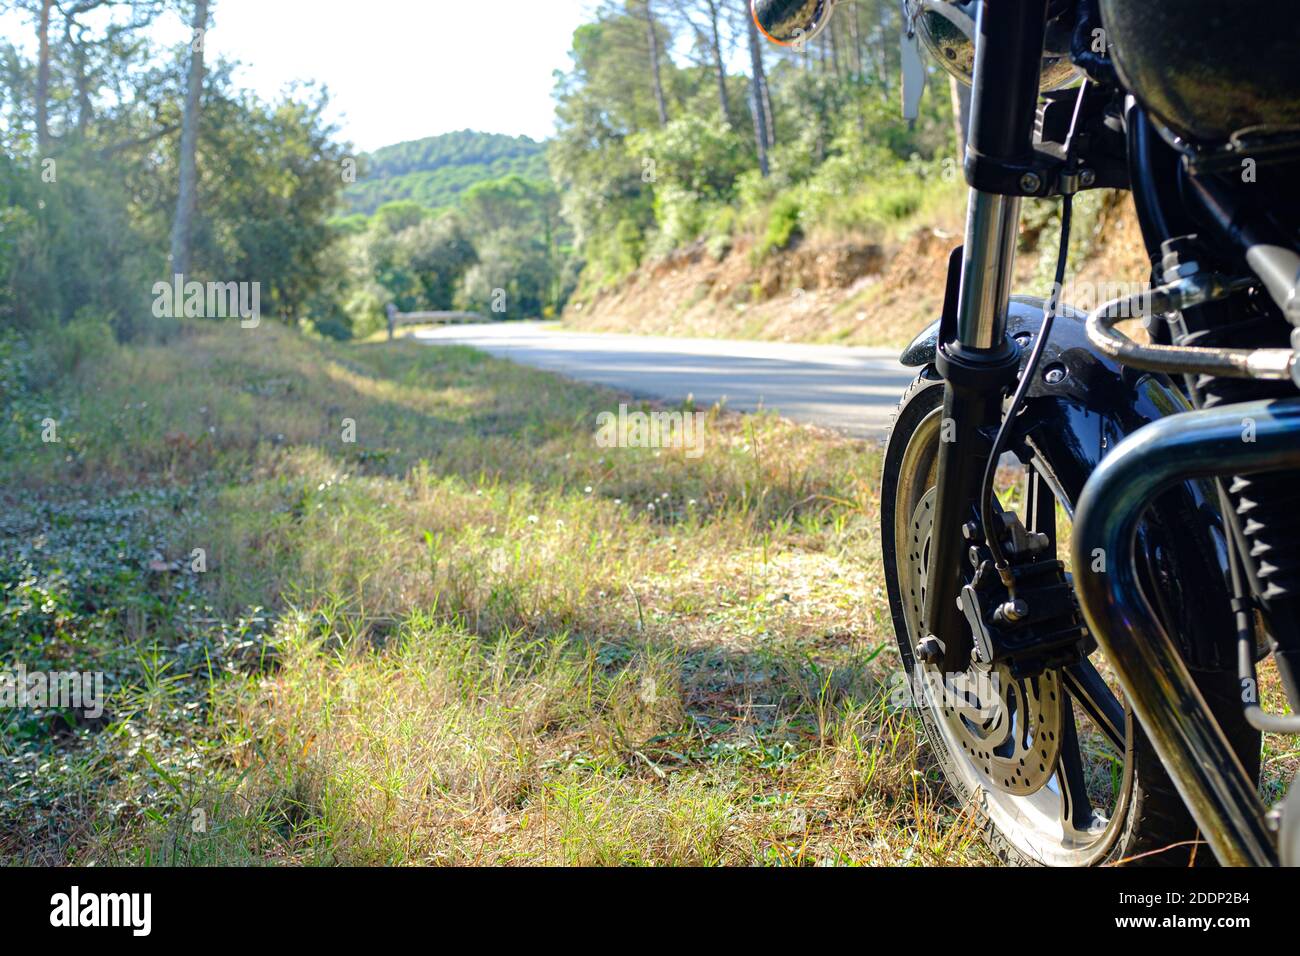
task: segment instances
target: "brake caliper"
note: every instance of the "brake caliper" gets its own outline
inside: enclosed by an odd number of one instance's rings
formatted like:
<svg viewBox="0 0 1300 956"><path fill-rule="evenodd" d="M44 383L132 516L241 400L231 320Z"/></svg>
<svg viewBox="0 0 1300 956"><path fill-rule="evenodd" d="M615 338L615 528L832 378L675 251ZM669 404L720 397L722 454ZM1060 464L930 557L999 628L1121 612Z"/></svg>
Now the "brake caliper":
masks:
<svg viewBox="0 0 1300 956"><path fill-rule="evenodd" d="M1070 578L1062 562L1050 556L1051 544L1047 535L1026 530L1018 515L1003 511L1005 549L1011 565L1014 597L1003 583L974 521L963 529L970 544L968 557L974 572L970 582L962 588L958 602L971 629L974 642L973 656L978 663L986 665L1007 664L1014 677L1027 677L1082 661L1097 648L1078 609Z"/></svg>

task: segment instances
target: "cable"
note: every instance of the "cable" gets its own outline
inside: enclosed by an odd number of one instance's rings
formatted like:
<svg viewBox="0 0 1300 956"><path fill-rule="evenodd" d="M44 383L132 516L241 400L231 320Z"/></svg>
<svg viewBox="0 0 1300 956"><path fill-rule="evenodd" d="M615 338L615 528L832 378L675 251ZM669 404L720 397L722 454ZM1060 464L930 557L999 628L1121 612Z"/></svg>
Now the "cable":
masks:
<svg viewBox="0 0 1300 956"><path fill-rule="evenodd" d="M980 498L980 519L986 542L1003 583L1014 598L1014 583L1001 541L993 522L993 486L997 467L1005 448L1011 428L1032 383L1051 331L1059 304L1068 255L1072 212L1072 194L1063 195L1061 219L1061 235L1054 281L1038 336L998 431L983 475ZM1088 84L1086 79L1079 89L1065 145L1065 170L1072 171L1072 150L1077 126Z"/></svg>
<svg viewBox="0 0 1300 956"><path fill-rule="evenodd" d="M1247 597L1242 566L1235 535L1230 530L1226 541L1230 567L1230 578L1233 595L1232 603L1238 640L1238 673L1241 686L1244 715L1250 725L1261 732L1283 734L1300 734L1300 715L1276 715L1265 711L1259 701L1257 672L1255 664L1255 645L1251 614L1251 603ZM1216 481L1221 507L1227 521L1229 502L1221 482Z"/></svg>

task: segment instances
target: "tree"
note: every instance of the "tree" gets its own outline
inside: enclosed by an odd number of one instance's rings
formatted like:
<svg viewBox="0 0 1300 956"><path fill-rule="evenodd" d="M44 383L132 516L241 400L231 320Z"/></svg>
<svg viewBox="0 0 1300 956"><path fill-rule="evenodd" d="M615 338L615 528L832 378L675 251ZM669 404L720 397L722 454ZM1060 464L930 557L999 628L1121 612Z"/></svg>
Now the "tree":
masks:
<svg viewBox="0 0 1300 956"><path fill-rule="evenodd" d="M305 317L314 292L325 280L327 254L340 235L328 222L339 208L343 183L341 159L350 154L350 146L334 141L336 131L324 118L328 100L321 91L307 86L291 88L282 98L269 104L247 93L210 87L199 145L198 205L203 213L195 219L194 265L228 280L260 282L265 313L279 315L287 324L296 325Z"/></svg>
<svg viewBox="0 0 1300 956"><path fill-rule="evenodd" d="M37 52L34 70L28 83L13 47L8 47L4 84L17 95L9 97L15 127L25 127L29 121L35 133L37 151L44 157L72 135L84 141L95 110L94 97L99 87L116 87L130 66L135 66L137 34L158 15L165 0L0 0L0 12L14 11L31 16L36 27ZM97 17L93 31L86 21L91 13L108 15ZM29 101L30 111L24 112L18 108L21 101ZM129 14L125 19L118 14L122 10Z"/></svg>
<svg viewBox="0 0 1300 956"><path fill-rule="evenodd" d="M653 12L651 0L643 0L643 9L649 46L649 55L653 89L660 125L668 124L668 115L662 80L660 57L659 32Z"/></svg>
<svg viewBox="0 0 1300 956"><path fill-rule="evenodd" d="M12 11L24 13L34 17L37 37L37 58L33 97L33 115L38 152L44 157L48 155L51 142L49 116L52 52L51 31L52 15L55 10L54 0L3 0L0 4L0 13Z"/></svg>
<svg viewBox="0 0 1300 956"><path fill-rule="evenodd" d="M174 273L184 275L189 273L191 266L191 245L194 219L197 203L197 174L196 161L204 76L204 49L208 20L209 0L194 0L192 24L193 28L180 149L179 176L179 188L171 242L171 268Z"/></svg>
<svg viewBox="0 0 1300 956"><path fill-rule="evenodd" d="M652 6L663 50L685 51L684 57L663 57L660 82L670 115L664 124L651 76L655 47L649 43L644 0L605 0L593 20L574 32L571 69L557 77L557 134L548 151L564 218L573 226L574 253L567 274L580 269L579 295L585 297L624 277L648 256L662 256L698 240L712 256L728 248L736 230L764 234L775 219L850 228L905 218L916 206L928 164L952 141L947 99L931 98L915 130L902 121L884 95L884 38L896 24L895 0L863 0L840 7L843 20L802 51L767 46L751 18L749 0L665 0ZM744 72L750 117L747 125L725 123L730 104L738 102L742 76L728 77L728 37L748 46ZM502 241L482 242L474 235L482 260L474 278L493 272L510 249L525 257L526 249ZM881 66L866 59L873 50L881 55ZM691 44L673 43L684 31Z"/></svg>
<svg viewBox="0 0 1300 956"><path fill-rule="evenodd" d="M772 143L771 122L771 109L767 98L762 46L757 27L749 13L747 0L744 1L750 53L751 67L750 99L759 166L762 176L766 177L771 173L768 151Z"/></svg>
<svg viewBox="0 0 1300 956"><path fill-rule="evenodd" d="M466 192L461 204L464 221L472 225L479 262L467 272L464 282L464 304L483 310L495 307L490 294L499 289L507 292L505 306L509 315L537 316L559 305L559 283L562 266L559 221L559 197L550 181L533 181L512 175L496 180L481 182ZM513 268L504 267L513 261Z"/></svg>
<svg viewBox="0 0 1300 956"><path fill-rule="evenodd" d="M133 58L137 34L153 22L162 11L165 0L66 0L56 6L63 18L63 42L66 49L65 56L70 57L73 91L68 104L76 110L75 126L65 120L65 129L75 129L77 139L85 141L95 112L94 97L97 85L109 85L118 78L111 74ZM98 13L116 14L120 7L130 15L124 23L111 18L104 26L100 35L94 34L83 18Z"/></svg>
<svg viewBox="0 0 1300 956"><path fill-rule="evenodd" d="M143 27L179 0L0 0L0 10L24 12L44 39L29 56L12 44L0 43L0 103L5 108L6 148L0 155L0 317L27 329L76 319L109 324L125 339L147 324L142 300L176 241L181 269L230 281L261 284L264 309L293 321L337 314L343 291L330 274L332 253L343 234L329 225L344 185L340 161L351 149L334 141L335 130L322 120L325 98L292 91L284 100L268 104L234 87L232 63L205 63L202 40L212 0L183 0L186 19L196 27L193 45L163 50L147 42ZM174 133L183 133L181 149L167 139Z"/></svg>
<svg viewBox="0 0 1300 956"><path fill-rule="evenodd" d="M35 97L36 101L36 122L38 150L43 157L48 154L50 141L48 111L50 76L50 25L53 0L40 0L38 27L38 70Z"/></svg>
<svg viewBox="0 0 1300 956"><path fill-rule="evenodd" d="M642 80L649 68L643 18L619 4L602 7L595 21L575 30L571 53L572 69L559 76L556 91L557 135L550 148L550 167L562 200L564 217L571 225L583 258L597 264L596 271L625 271L639 262L644 235L654 222L652 183L658 169L654 156L632 151L628 139L638 132L661 127L652 92ZM682 84L672 61L663 64L666 90Z"/></svg>
<svg viewBox="0 0 1300 956"><path fill-rule="evenodd" d="M370 271L389 299L402 311L447 310L454 306L459 282L469 268L478 262L478 254L467 236L461 221L456 215L446 215L436 218L426 216L412 225L392 233L377 220L368 238L367 253Z"/></svg>
<svg viewBox="0 0 1300 956"><path fill-rule="evenodd" d="M724 49L721 32L722 0L675 0L676 8L681 18L696 35L697 45L706 50L709 63L716 85L720 113L724 121L730 123L732 118L725 63L726 53ZM704 26L698 25L693 17L698 12L704 21Z"/></svg>

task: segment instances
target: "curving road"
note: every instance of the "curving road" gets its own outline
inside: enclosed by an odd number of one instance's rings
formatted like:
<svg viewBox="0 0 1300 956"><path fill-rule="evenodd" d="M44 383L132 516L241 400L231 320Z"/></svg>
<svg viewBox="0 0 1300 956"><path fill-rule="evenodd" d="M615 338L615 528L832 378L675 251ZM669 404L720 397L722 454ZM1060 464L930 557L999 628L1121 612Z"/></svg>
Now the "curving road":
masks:
<svg viewBox="0 0 1300 956"><path fill-rule="evenodd" d="M900 394L915 373L897 363L898 350L843 346L641 336L572 332L533 322L503 322L414 330L411 337L430 344L464 344L494 355L577 379L612 386L635 396L680 401L691 395L702 406L725 400L727 407L747 411L769 408L791 419L829 427L857 437L881 438Z"/></svg>

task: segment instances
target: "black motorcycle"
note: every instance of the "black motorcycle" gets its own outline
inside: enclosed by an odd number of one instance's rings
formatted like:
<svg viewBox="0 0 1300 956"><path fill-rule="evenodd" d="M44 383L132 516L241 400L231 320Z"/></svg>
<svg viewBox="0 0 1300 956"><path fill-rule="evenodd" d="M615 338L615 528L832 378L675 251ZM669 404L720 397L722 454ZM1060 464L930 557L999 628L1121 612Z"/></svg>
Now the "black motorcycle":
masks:
<svg viewBox="0 0 1300 956"><path fill-rule="evenodd" d="M921 371L901 400L884 453L881 545L897 641L922 723L949 783L980 817L989 846L1006 862L1045 865L1186 864L1216 858L1223 865L1300 864L1300 788L1273 808L1258 793L1262 733L1300 733L1300 717L1266 712L1260 705L1255 665L1270 653L1292 710L1300 706L1300 112L1300 20L1282 0L967 0L903 0L905 29L973 90L964 172L970 191L964 244L951 252L943 314L905 350L901 361ZM1060 305L1074 194L1096 188L1129 189L1152 264L1152 281L1079 312ZM1047 299L1010 295L1021 197L1062 197L1056 284ZM798 45L826 26L834 0L752 0L755 19L769 39ZM1124 334L1119 324L1142 319L1144 333Z"/></svg>

